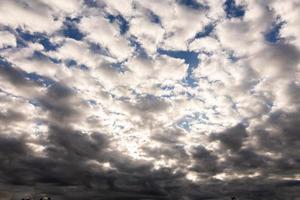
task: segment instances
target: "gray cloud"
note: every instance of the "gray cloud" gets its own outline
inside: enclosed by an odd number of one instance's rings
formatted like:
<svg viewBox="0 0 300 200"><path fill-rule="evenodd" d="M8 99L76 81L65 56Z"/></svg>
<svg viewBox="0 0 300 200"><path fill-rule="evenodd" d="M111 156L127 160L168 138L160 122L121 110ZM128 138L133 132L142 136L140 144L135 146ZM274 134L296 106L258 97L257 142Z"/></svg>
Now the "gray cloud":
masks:
<svg viewBox="0 0 300 200"><path fill-rule="evenodd" d="M213 134L210 136L212 140L218 140L221 144L221 145L225 146L225 148L235 151L239 150L242 146L244 141L247 136L247 134L245 128L246 127L241 124L239 124L234 127L230 128L225 131L218 134Z"/></svg>

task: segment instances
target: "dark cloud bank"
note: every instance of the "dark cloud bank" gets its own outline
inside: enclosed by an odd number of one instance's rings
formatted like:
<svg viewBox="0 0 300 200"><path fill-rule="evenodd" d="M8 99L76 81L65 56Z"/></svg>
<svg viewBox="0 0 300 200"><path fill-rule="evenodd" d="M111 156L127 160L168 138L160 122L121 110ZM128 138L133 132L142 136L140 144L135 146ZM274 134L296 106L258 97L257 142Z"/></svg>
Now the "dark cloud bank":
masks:
<svg viewBox="0 0 300 200"><path fill-rule="evenodd" d="M182 170L176 171L170 168L153 169L153 163L141 160L134 160L125 155L110 148L110 139L105 134L97 133L85 134L68 126L68 120L74 119L78 113L75 107L67 103L73 96L68 89L61 85L56 85L49 88L46 96L41 98L40 104L49 114L49 130L47 136L39 141L45 148L45 156L35 156L30 148L25 144L29 142L26 136L15 137L12 132L10 136L0 135L0 175L2 196L9 196L4 191L14 195L13 199L18 199L23 195L28 196L33 195L37 196L46 194L51 196L55 199L139 199L152 200L167 199L229 199L233 194L242 199L297 199L300 187L300 182L295 180L278 180L278 177L285 175L292 175L299 172L300 164L299 112L288 113L283 111L276 112L260 127L250 133L246 131L246 126L240 124L219 133L212 134L210 140L220 142L220 148L216 151L211 151L200 145L193 149L191 156L175 145L176 141L168 141L162 137L155 137L155 140L161 141L163 145L159 153L169 157L178 159L182 162L193 161L194 163L189 170L199 173L205 181L194 182L188 181L185 177L186 171ZM259 175L251 178L247 177L240 177L227 182L211 178L216 174L221 172L231 173L250 174L259 171ZM22 115L14 111L8 111L0 115L1 127L7 126L14 121L23 120ZM109 162L112 167L108 169L100 169L97 163ZM280 153L279 159L264 155L263 152ZM276 127L276 133L266 130L267 127ZM254 145L246 145L247 141L256 140ZM52 104L51 98L55 98L58 103ZM152 156L157 152L147 151ZM217 158L222 156L222 162ZM25 133L31 130L24 130Z"/></svg>

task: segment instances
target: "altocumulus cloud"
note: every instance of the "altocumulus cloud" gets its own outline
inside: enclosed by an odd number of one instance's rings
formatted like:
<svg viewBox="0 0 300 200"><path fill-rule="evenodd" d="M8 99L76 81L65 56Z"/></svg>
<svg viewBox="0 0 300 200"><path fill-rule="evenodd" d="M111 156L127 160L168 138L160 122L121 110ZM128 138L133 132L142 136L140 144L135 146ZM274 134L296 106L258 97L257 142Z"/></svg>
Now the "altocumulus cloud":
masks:
<svg viewBox="0 0 300 200"><path fill-rule="evenodd" d="M66 1L52 0L0 0L0 200L28 198L39 199L44 195L59 200L78 199L129 200L171 200L230 199L235 196L242 200L262 199L299 200L300 178L300 5L298 0L281 1L237 0L154 0L150 1L126 0L70 0Z"/></svg>

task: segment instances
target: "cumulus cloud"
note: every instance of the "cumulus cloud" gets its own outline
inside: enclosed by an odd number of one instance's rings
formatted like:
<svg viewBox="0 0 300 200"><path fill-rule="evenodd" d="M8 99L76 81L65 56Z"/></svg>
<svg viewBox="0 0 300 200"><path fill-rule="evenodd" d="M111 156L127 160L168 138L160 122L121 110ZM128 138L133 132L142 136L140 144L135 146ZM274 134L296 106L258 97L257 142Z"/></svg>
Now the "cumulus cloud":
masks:
<svg viewBox="0 0 300 200"><path fill-rule="evenodd" d="M1 39L0 48L3 48L11 46L11 47L15 47L16 45L16 39L14 35L7 31L1 31L0 33Z"/></svg>
<svg viewBox="0 0 300 200"><path fill-rule="evenodd" d="M55 19L51 12L51 11L47 5L41 2L29 1L30 2L22 1L1 1L1 24L10 26L13 28L24 28L29 30L33 32L37 31L44 32L49 32L53 31L59 27L60 21Z"/></svg>
<svg viewBox="0 0 300 200"><path fill-rule="evenodd" d="M230 199L233 195L243 200L254 199L297 199L300 179L299 163L300 63L300 42L299 31L300 7L297 0L284 1L230 0L181 0L145 1L129 0L121 3L116 0L53 1L39 0L1 0L0 5L0 199L53 197L53 199L114 199L159 200Z"/></svg>

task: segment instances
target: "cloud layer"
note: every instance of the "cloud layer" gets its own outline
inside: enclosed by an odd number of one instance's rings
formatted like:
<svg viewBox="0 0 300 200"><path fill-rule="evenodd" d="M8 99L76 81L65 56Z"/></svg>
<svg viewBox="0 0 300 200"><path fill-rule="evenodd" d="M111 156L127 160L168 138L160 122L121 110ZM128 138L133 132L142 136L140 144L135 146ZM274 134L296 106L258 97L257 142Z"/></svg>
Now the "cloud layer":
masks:
<svg viewBox="0 0 300 200"><path fill-rule="evenodd" d="M71 0L67 2L39 0L1 0L0 8L0 199L19 199L27 196L35 198L50 196L55 199L154 200L165 199L175 200L218 199L230 199L233 195L243 200L254 199L299 199L300 175L300 31L300 5L297 0L281 1L235 0L156 0L148 1L126 0L121 2L117 0Z"/></svg>

